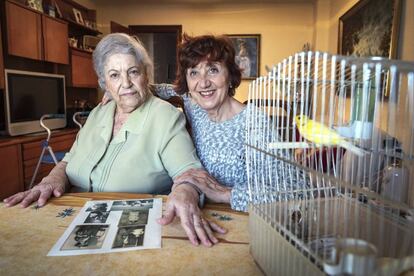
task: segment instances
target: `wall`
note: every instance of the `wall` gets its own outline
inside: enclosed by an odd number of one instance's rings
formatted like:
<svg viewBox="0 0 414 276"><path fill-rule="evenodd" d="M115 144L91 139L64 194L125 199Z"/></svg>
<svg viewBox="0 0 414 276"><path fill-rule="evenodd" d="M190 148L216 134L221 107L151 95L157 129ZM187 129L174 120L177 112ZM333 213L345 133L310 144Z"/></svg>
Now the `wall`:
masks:
<svg viewBox="0 0 414 276"><path fill-rule="evenodd" d="M330 18L329 23L329 40L328 44L329 44L328 52L333 53L337 53L338 34L339 18L355 4L360 0L331 0L330 2L329 15Z"/></svg>
<svg viewBox="0 0 414 276"><path fill-rule="evenodd" d="M97 11L98 23L100 29L105 33L109 33L109 22L113 20L124 25L166 25L179 24L183 25L183 31L193 35L198 35L206 33L221 34L221 33L246 34L261 33L261 75L266 74L265 65L271 66L294 53L301 50L303 44L310 41L313 50L326 51L332 53L337 53L338 30L338 23L339 17L352 7L359 0L315 0L314 4L310 1L306 3L261 3L247 4L245 0L240 4L218 4L216 0L213 4L173 4L154 4L147 4L140 4L130 0L117 1L116 6L112 0L78 0L79 3ZM401 24L400 43L398 51L400 59L414 61L414 0L403 0L403 8ZM243 102L247 97L249 81L243 81L237 92L236 97Z"/></svg>
<svg viewBox="0 0 414 276"><path fill-rule="evenodd" d="M182 24L184 32L194 35L199 35L208 33L219 34L261 34L261 46L260 75L266 74L265 65L271 66L290 55L301 50L304 43L313 41L313 29L314 21L313 4L309 3L275 4L199 4L195 5L185 4L138 4L133 1L119 1L114 9L114 1L100 0L97 4L98 25L103 32L109 32L109 22L112 20L124 25L173 25ZM247 99L249 81L243 81L236 94L236 98L242 101Z"/></svg>

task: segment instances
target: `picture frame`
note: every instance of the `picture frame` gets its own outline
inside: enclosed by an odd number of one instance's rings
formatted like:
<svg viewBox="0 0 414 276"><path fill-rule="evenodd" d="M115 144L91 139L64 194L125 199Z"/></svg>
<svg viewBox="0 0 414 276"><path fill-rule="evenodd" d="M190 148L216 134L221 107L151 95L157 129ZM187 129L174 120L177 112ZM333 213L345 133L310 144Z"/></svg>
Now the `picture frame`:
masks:
<svg viewBox="0 0 414 276"><path fill-rule="evenodd" d="M260 42L261 34L226 34L232 42L236 52L236 62L242 70L242 80L251 80L256 78L260 76Z"/></svg>
<svg viewBox="0 0 414 276"><path fill-rule="evenodd" d="M26 0L26 6L27 6L33 9L43 13L44 12L43 7L43 5L42 0Z"/></svg>
<svg viewBox="0 0 414 276"><path fill-rule="evenodd" d="M63 15L59 6L57 2L55 0L54 4L56 11L57 17L59 18L63 18Z"/></svg>
<svg viewBox="0 0 414 276"><path fill-rule="evenodd" d="M401 0L363 0L358 2L339 18L338 43L338 54L347 56L350 55L361 57L375 56L393 59L397 58L398 37L401 13Z"/></svg>
<svg viewBox="0 0 414 276"><path fill-rule="evenodd" d="M77 10L79 9L73 8L73 10L72 8L75 19L78 24L84 25L84 22L81 11Z"/></svg>

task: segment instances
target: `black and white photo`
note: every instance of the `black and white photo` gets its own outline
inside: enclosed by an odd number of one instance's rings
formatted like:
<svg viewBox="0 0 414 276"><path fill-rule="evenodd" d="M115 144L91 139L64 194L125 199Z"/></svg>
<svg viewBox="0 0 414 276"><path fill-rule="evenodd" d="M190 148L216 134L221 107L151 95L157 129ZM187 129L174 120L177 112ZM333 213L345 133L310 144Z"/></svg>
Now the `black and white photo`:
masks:
<svg viewBox="0 0 414 276"><path fill-rule="evenodd" d="M74 229L66 241L63 245L61 249L64 250L69 250L90 249L97 249L101 248L107 232L109 225L77 225Z"/></svg>
<svg viewBox="0 0 414 276"><path fill-rule="evenodd" d="M86 219L84 223L105 223L110 213L109 211L107 212L98 210L96 211L91 211Z"/></svg>
<svg viewBox="0 0 414 276"><path fill-rule="evenodd" d="M148 220L148 210L123 210L122 213L121 217L119 221L118 227L136 225L146 225Z"/></svg>
<svg viewBox="0 0 414 276"><path fill-rule="evenodd" d="M111 207L111 211L122 210L128 209L132 209L147 210L153 207L153 200L151 199L147 199L149 200L142 199L144 200L128 200L118 201L114 201Z"/></svg>
<svg viewBox="0 0 414 276"><path fill-rule="evenodd" d="M145 230L145 226L128 226L126 227L122 227L118 228L118 231L114 241L113 247L111 248L121 248L134 247L141 246L143 245Z"/></svg>

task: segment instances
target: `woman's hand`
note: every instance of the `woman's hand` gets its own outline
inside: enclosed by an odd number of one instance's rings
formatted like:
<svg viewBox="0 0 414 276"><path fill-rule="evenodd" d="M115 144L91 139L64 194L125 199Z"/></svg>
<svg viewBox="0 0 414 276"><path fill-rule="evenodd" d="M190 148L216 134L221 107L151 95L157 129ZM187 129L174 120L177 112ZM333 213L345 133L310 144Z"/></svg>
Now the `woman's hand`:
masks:
<svg viewBox="0 0 414 276"><path fill-rule="evenodd" d="M212 222L204 218L202 213L198 206L198 199L199 197L197 191L189 185L183 185L185 184L174 187L168 198L165 212L163 217L157 221L164 226L172 222L176 216L180 218L182 227L183 227L191 243L197 246L200 242L205 246L209 247L219 242L215 236L214 237L213 231L221 234L227 233L227 230Z"/></svg>
<svg viewBox="0 0 414 276"><path fill-rule="evenodd" d="M3 200L7 207L13 206L19 203L24 209L28 206L33 202L37 201L37 205L40 207L44 206L47 201L52 195L56 197L60 197L65 191L66 186L70 184L69 183L65 172L67 163L62 161L55 166L47 177L44 177L40 183L29 190L15 194Z"/></svg>
<svg viewBox="0 0 414 276"><path fill-rule="evenodd" d="M174 185L177 185L183 182L188 182L193 184L200 188L204 192L208 199L214 202L219 203L229 203L231 195L231 188L225 186L218 183L216 179L215 179L204 169L190 169L174 179Z"/></svg>
<svg viewBox="0 0 414 276"><path fill-rule="evenodd" d="M60 181L52 176L48 176L44 178L43 177L42 181L31 189L23 192L21 192L4 199L4 202L7 207L13 206L20 203L21 207L25 208L31 204L32 202L37 201L37 205L40 207L44 206L47 201L52 195L52 194L56 197L60 197L64 193L65 189L65 184Z"/></svg>

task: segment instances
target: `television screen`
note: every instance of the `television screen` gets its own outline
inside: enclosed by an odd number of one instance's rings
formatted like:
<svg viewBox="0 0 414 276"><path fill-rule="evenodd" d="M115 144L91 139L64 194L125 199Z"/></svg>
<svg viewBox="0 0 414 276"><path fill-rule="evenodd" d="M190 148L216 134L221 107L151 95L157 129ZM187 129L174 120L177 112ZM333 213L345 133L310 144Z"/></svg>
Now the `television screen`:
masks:
<svg viewBox="0 0 414 276"><path fill-rule="evenodd" d="M12 70L6 69L6 77L6 124L10 135L17 135L41 131L43 130L39 124L40 116L47 114L66 114L65 107L65 80L63 75L59 75L31 72ZM66 117L64 118L56 118L48 120L45 124L52 129L66 127Z"/></svg>

